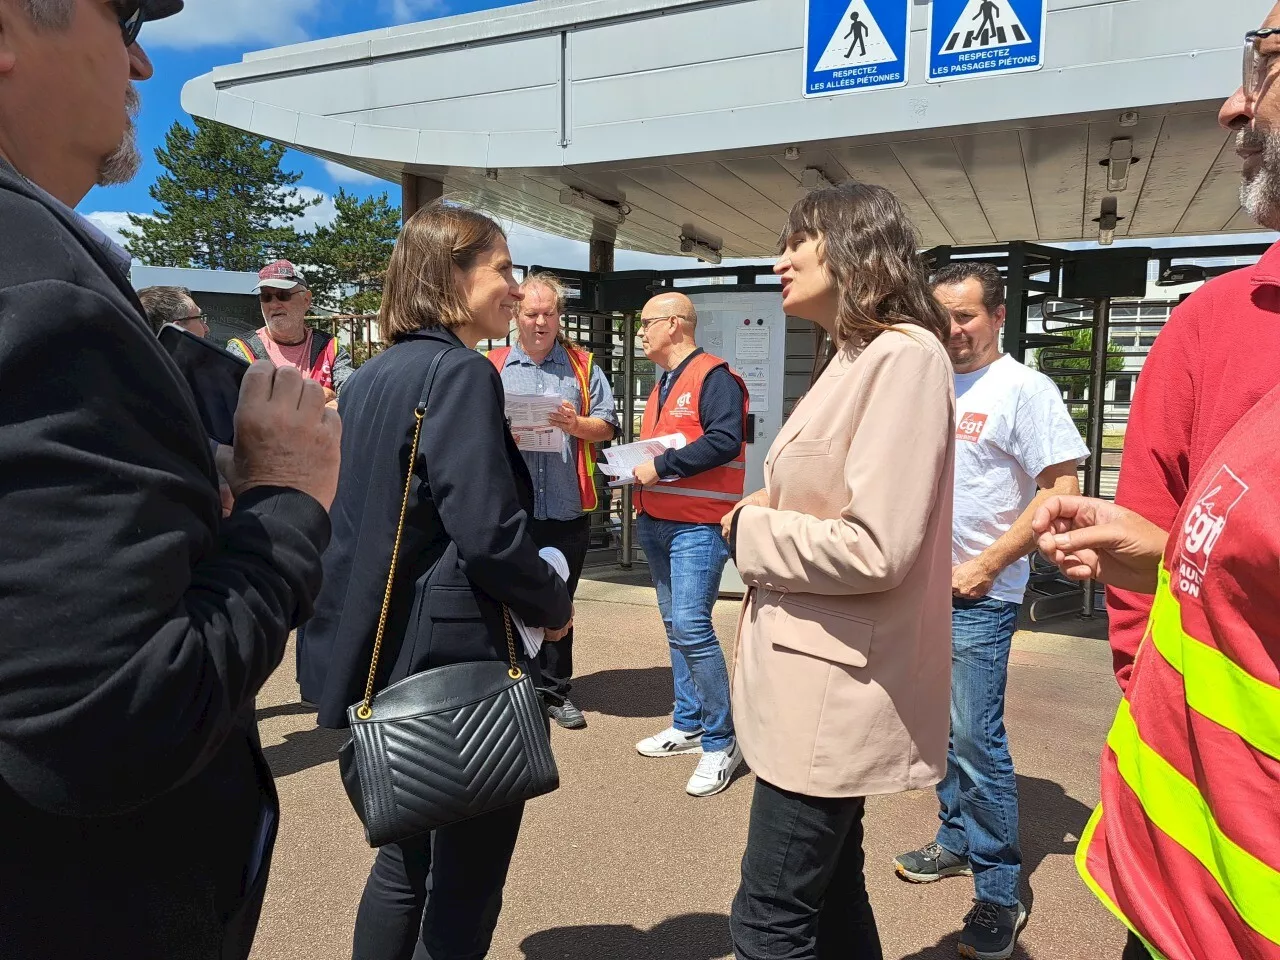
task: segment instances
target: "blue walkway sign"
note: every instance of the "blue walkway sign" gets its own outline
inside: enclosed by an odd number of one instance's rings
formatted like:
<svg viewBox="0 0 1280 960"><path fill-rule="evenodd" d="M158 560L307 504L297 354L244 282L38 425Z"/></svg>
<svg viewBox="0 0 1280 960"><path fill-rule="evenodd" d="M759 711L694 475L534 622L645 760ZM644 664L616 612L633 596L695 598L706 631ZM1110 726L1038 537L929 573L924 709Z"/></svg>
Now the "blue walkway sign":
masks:
<svg viewBox="0 0 1280 960"><path fill-rule="evenodd" d="M1044 38L1048 0L932 0L929 20L927 81L940 82L967 77L1033 71L1043 67Z"/></svg>
<svg viewBox="0 0 1280 960"><path fill-rule="evenodd" d="M907 64L910 0L807 0L805 27L805 98L905 85L907 81Z"/></svg>

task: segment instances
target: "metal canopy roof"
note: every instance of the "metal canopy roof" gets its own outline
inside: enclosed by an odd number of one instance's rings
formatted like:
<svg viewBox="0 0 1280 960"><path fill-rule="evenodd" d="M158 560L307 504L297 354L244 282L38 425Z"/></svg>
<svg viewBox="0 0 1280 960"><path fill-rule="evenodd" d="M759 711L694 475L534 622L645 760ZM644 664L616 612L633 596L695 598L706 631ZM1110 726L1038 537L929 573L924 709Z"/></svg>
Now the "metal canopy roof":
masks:
<svg viewBox="0 0 1280 960"><path fill-rule="evenodd" d="M902 88L802 99L803 0L543 0L535 3L265 51L188 82L181 97L185 109L398 183L404 172L441 180L447 195L528 225L576 239L614 238L615 228L559 201L565 186L631 209L615 236L619 246L656 253L679 253L682 233L722 247L724 256L769 256L808 166L835 180L850 176L885 185L904 201L928 245L1095 239L1102 197L1118 197L1118 238L1257 231L1238 205L1239 171L1231 137L1216 125L1217 108L1239 81L1242 36L1261 14L1252 0L1219 0L1207 16L1203 0L1050 0L1043 71L925 84L927 0L912 0L909 84ZM1124 190L1108 190L1106 161L1114 138L1130 138L1135 159Z"/></svg>

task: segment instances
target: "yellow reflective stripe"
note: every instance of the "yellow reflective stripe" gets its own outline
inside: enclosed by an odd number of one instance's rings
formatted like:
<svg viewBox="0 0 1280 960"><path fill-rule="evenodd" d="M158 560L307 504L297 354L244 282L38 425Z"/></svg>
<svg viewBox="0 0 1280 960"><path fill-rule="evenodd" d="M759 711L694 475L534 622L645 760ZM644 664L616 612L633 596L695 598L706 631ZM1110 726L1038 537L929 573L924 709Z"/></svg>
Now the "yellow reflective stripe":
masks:
<svg viewBox="0 0 1280 960"><path fill-rule="evenodd" d="M1224 835L1198 788L1142 740L1126 699L1122 701L1107 741L1116 756L1119 773L1139 800L1148 819L1195 858L1212 875L1241 918L1250 927L1269 940L1280 944L1280 878L1280 873Z"/></svg>
<svg viewBox="0 0 1280 960"><path fill-rule="evenodd" d="M1183 628L1179 601L1172 591L1170 572L1162 567L1150 621L1150 634L1153 644L1166 662L1183 676L1188 705L1203 716L1235 733L1256 749L1280 760L1280 689L1254 677L1224 654L1189 635Z"/></svg>
<svg viewBox="0 0 1280 960"><path fill-rule="evenodd" d="M1089 851L1093 844L1096 831L1103 818L1103 808L1101 803L1092 814L1079 841L1075 855L1075 864L1078 872L1084 882L1109 911L1119 919L1143 944L1155 960L1167 960L1137 929L1134 925L1090 872L1087 860Z"/></svg>

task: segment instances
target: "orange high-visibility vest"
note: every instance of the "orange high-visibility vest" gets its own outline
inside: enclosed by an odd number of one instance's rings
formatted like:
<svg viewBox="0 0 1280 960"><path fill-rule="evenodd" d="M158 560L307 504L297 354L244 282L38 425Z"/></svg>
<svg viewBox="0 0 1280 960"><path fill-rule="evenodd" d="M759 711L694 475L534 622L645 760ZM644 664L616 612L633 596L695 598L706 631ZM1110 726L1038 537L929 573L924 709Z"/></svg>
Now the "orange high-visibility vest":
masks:
<svg viewBox="0 0 1280 960"><path fill-rule="evenodd" d="M573 437L577 447L577 477L583 512L591 512L597 508L598 502L594 478L596 466L594 444ZM590 417L591 401L590 383L593 355L589 352L576 347L569 347L565 349L569 357L571 367L579 384L581 399L580 416ZM489 350L487 356L501 375L511 351L510 345Z"/></svg>
<svg viewBox="0 0 1280 960"><path fill-rule="evenodd" d="M637 491L637 510L655 518L681 522L718 524L743 496L745 482L746 446L744 441L734 461L691 477ZM641 440L679 433L691 444L703 436L699 407L702 388L708 374L721 366L727 369L743 390L743 430L745 438L749 401L744 381L724 360L703 352L689 362L669 391L666 404L661 404L659 382L655 385L647 403L642 422Z"/></svg>
<svg viewBox="0 0 1280 960"><path fill-rule="evenodd" d="M1280 960L1280 627L1280 386L1261 400L1224 438L1192 485L1170 532L1150 621L1101 761L1101 801L1077 846L1077 868L1091 889L1158 957L1170 960Z"/></svg>

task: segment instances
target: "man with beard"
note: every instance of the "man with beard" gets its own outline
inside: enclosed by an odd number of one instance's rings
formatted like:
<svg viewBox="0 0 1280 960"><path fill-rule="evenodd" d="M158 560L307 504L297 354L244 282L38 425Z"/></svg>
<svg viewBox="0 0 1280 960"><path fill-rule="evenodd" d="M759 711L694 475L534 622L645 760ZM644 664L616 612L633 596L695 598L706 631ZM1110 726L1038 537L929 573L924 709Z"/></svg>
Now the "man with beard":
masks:
<svg viewBox="0 0 1280 960"><path fill-rule="evenodd" d="M1229 429L1280 381L1280 245L1275 244L1256 264L1210 280L1174 311L1145 361L1136 389L1127 430L1116 501L1167 531L1184 502L1190 482ZM1243 160L1241 206L1263 227L1280 231L1280 84L1275 83L1280 54L1280 4L1276 4L1260 30L1249 32L1245 49L1245 83L1224 103L1218 119L1225 128L1237 131L1237 149ZM1109 587L1107 597L1114 665L1121 688L1126 689L1133 661L1144 634L1153 599L1148 595Z"/></svg>
<svg viewBox="0 0 1280 960"><path fill-rule="evenodd" d="M177 14L184 0L0 0L0 356L0 698L0 954L7 960L65 960L77 957L206 960L240 960L248 955L267 878L279 807L253 722L254 695L281 660L289 630L309 615L318 591L338 468L340 426L319 385L263 362L246 371L236 417L236 442L219 464L237 500L229 518L221 518L214 461L190 390L151 330L127 278L128 257L71 210L94 185L127 181L140 165L128 115L138 103L130 81L150 78L152 66L135 40L144 22Z"/></svg>
<svg viewBox="0 0 1280 960"><path fill-rule="evenodd" d="M312 294L304 277L289 260L278 260L259 270L259 283L253 292L258 294L265 325L246 338L232 338L227 345L228 351L248 361L269 360L276 366L295 366L305 377L320 383L329 405L335 408L338 391L353 371L351 357L335 336L308 327L306 319L312 304Z"/></svg>

